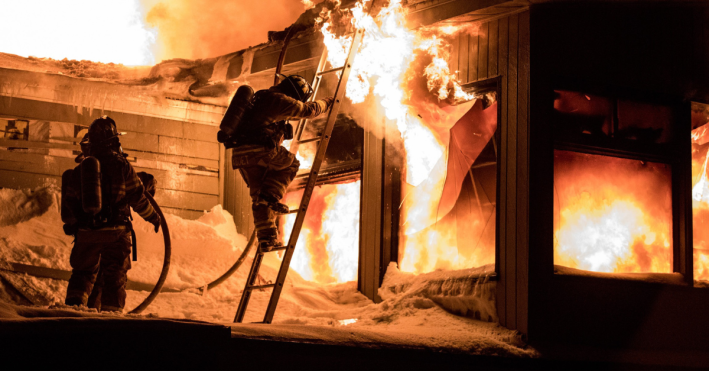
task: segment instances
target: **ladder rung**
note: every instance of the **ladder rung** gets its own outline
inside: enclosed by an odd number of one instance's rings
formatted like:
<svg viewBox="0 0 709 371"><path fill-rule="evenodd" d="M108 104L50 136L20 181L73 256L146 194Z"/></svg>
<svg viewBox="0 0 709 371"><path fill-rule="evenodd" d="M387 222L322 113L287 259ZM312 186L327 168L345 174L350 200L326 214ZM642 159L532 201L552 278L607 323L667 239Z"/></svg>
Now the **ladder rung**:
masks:
<svg viewBox="0 0 709 371"><path fill-rule="evenodd" d="M273 288L263 321L267 324L271 323L283 288L296 244L304 222L307 208L320 172L311 170L299 209L293 210L289 209L289 213L298 212L287 246L276 246L269 251L285 250L275 283L263 285L254 285L265 253L258 251L252 263L251 271L242 295L234 322L242 322L253 289ZM321 75L342 71L335 92L335 103L329 108L326 123L321 136L299 140L307 120L301 120L297 130L297 140L293 141L294 146L290 149L297 149L298 144L320 141L313 163L312 170L319 169L324 160L328 144L332 134L340 107L341 100L345 95L345 87L349 78L354 57L362 41L364 30L359 28L354 34L344 67L323 71L326 61L327 51L323 51L313 82L316 87L314 97L317 93L317 89L322 81Z"/></svg>
<svg viewBox="0 0 709 371"><path fill-rule="evenodd" d="M269 251L265 252L264 252L260 250L259 249L258 253L263 254L270 252L280 251L282 250L286 250L287 248L287 246L273 246Z"/></svg>
<svg viewBox="0 0 709 371"><path fill-rule="evenodd" d="M314 138L310 138L302 140L299 141L299 144L307 143L322 140L322 137L312 137Z"/></svg>
<svg viewBox="0 0 709 371"><path fill-rule="evenodd" d="M272 288L276 286L275 282L274 284L259 285L251 286L247 286L246 289L249 290L255 290L259 289Z"/></svg>
<svg viewBox="0 0 709 371"><path fill-rule="evenodd" d="M345 67L343 66L341 67L335 68L328 70L322 71L317 74L319 76L344 70Z"/></svg>

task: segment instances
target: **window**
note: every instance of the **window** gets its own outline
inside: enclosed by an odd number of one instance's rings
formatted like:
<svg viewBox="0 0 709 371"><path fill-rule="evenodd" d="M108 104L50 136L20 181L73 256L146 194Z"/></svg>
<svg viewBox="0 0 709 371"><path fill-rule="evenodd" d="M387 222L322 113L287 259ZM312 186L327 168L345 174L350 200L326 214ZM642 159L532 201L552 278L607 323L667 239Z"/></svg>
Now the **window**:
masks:
<svg viewBox="0 0 709 371"><path fill-rule="evenodd" d="M597 272L618 273L670 273L674 271L676 244L676 219L680 214L673 202L676 180L681 170L672 154L677 149L673 123L677 122L676 107L667 104L571 91L557 90L554 97L552 124L554 131L554 265Z"/></svg>

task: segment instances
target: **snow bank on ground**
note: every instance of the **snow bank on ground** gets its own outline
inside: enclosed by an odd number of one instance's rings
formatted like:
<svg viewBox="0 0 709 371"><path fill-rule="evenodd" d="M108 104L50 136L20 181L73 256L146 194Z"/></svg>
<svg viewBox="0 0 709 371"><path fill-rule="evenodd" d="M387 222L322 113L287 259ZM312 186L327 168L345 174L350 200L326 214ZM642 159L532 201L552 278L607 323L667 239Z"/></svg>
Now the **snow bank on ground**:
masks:
<svg viewBox="0 0 709 371"><path fill-rule="evenodd" d="M391 262L387 270L382 285L378 293L385 300L401 301L410 298L427 298L450 312L469 317L490 322L498 322L495 303L495 281L491 281L490 277L494 274L494 264L487 265L482 267L455 271L435 271L430 273L418 275L398 271L396 264Z"/></svg>
<svg viewBox="0 0 709 371"><path fill-rule="evenodd" d="M59 212L59 190L50 188L39 188L35 191L21 190L0 189L0 260L3 260L51 268L70 269L69 259L73 238L64 234L62 228L62 224Z"/></svg>
<svg viewBox="0 0 709 371"><path fill-rule="evenodd" d="M177 216L169 214L165 215L170 231L172 250L170 271L165 284L168 287L183 289L202 286L225 272L236 260L246 244L246 238L236 233L236 229L231 215L222 209L221 204L216 206L197 220L185 220ZM163 265L164 249L163 236L161 232L155 233L151 224L143 220L135 213L133 224L137 235L138 261L132 263L132 268L129 272L129 280L146 283L156 283Z"/></svg>
<svg viewBox="0 0 709 371"><path fill-rule="evenodd" d="M327 342L361 344L387 343L395 345L447 349L479 354L499 354L519 356L534 356L537 352L525 347L518 333L505 329L494 323L479 321L473 318L496 321L494 305L494 286L485 280L492 267L453 272L440 271L418 276L400 272L393 263L388 267L380 294L384 301L376 304L358 292L355 282L332 285L321 285L303 280L296 272L290 270L272 326L234 325L233 332L239 336L288 339L307 341L313 337ZM195 319L228 324L232 324L252 259L253 251L235 274L221 285L201 295L195 288L203 286L218 277L235 262L246 244L246 238L238 234L230 214L217 206L196 220L185 220L173 215L166 215L172 239L173 252L171 269L165 286L181 292L162 292L145 312L162 317ZM2 190L0 208L0 220L7 224L0 226L0 260L70 270L68 263L72 237L63 236L56 190L40 188L33 192ZM164 248L161 233L155 234L151 225L134 215L134 221L138 242L138 260L129 273L129 280L150 284L157 280L162 266ZM24 277L27 288L44 294L48 301L61 302L65 294L66 282L30 277ZM270 296L270 290L253 292L245 323L262 321ZM274 280L280 263L278 254L269 254L263 263L260 280L266 282ZM148 291L128 291L127 310L134 308L147 297Z"/></svg>

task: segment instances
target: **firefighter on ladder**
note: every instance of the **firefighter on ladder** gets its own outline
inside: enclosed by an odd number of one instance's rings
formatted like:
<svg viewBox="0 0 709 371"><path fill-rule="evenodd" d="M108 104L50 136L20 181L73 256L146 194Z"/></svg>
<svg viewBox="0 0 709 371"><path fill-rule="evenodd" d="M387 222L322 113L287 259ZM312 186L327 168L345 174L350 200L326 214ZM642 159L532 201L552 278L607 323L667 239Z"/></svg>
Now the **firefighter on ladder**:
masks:
<svg viewBox="0 0 709 371"><path fill-rule="evenodd" d="M329 110L335 99L331 97L311 102L307 102L314 90L302 76L292 75L283 79L279 84L255 93L246 85L240 87L226 112L222 122L219 141L225 143L226 148L232 148L232 168L238 169L250 190L255 227L260 250L266 253L279 243L275 216L288 212L288 207L280 202L288 187L295 177L300 165L294 155L281 145L285 139L293 139L293 128L287 121L293 119L314 118Z"/></svg>
<svg viewBox="0 0 709 371"><path fill-rule="evenodd" d="M127 271L131 266L130 258L132 242L131 237L130 207L158 231L161 219L144 195L144 186L122 151L115 122L110 117L104 116L92 122L88 130L88 143L82 142L82 151L87 150L76 161L82 163L74 169L65 172L62 182L62 217L65 234L75 236L74 245L69 258L73 271L68 285L65 305L85 306L95 285L102 286L99 310L122 312L125 305L127 276ZM95 282L100 269L103 282Z"/></svg>

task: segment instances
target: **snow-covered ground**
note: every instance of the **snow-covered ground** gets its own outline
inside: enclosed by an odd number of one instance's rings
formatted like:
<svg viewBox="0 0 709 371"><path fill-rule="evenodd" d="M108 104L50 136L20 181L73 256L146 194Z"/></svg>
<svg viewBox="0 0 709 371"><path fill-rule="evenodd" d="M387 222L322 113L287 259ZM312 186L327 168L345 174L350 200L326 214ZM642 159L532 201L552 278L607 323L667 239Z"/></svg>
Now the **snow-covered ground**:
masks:
<svg viewBox="0 0 709 371"><path fill-rule="evenodd" d="M474 278L489 272L490 267L453 272L440 271L418 276L398 271L394 263L388 268L380 293L383 301L376 304L358 292L354 282L332 285L322 285L306 281L294 271L290 270L272 325L239 325L233 327L233 334L241 336L355 344L383 343L467 352L478 354L495 354L517 356L536 356L536 352L524 344L519 335L496 324L493 284ZM251 262L250 256L235 274L221 285L203 295L197 289L217 278L235 262L248 240L237 233L231 215L218 205L196 220L185 220L173 215L166 215L172 242L172 263L165 287L176 290L161 293L144 314L166 318L182 318L207 321L231 325ZM68 270L72 238L63 234L59 211L59 193L55 189L39 188L33 191L0 189L0 264L11 262ZM138 260L128 274L130 281L147 284L156 283L162 266L164 250L161 233L155 234L151 225L134 215L138 244ZM66 282L27 276L25 281L50 301L60 305L65 295ZM270 291L254 291L244 323L261 321L270 296ZM264 281L273 280L280 264L277 254L268 254L261 271ZM128 291L127 309L135 308L149 293L144 291Z"/></svg>

